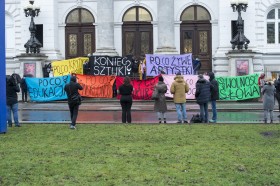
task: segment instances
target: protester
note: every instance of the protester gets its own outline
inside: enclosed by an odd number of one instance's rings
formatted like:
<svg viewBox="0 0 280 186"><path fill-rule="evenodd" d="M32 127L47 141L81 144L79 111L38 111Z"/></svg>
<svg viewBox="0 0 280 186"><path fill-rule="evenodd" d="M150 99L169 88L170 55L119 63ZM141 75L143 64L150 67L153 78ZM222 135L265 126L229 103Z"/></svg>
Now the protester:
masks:
<svg viewBox="0 0 280 186"><path fill-rule="evenodd" d="M202 123L208 123L208 103L210 100L211 95L210 88L210 82L204 78L205 77L201 74L199 75L198 76L198 80L196 83L196 90L195 94L196 102L199 104L200 108L200 115Z"/></svg>
<svg viewBox="0 0 280 186"><path fill-rule="evenodd" d="M258 80L258 84L260 88L260 92L262 92L263 87L265 83L265 74L263 73L259 76ZM260 101L262 101L262 93L261 96L259 100Z"/></svg>
<svg viewBox="0 0 280 186"><path fill-rule="evenodd" d="M275 84L276 92L275 96L278 103L278 110L280 114L280 74L277 80L275 80L274 86ZM277 116L280 117L280 115Z"/></svg>
<svg viewBox="0 0 280 186"><path fill-rule="evenodd" d="M211 103L212 113L212 119L208 121L211 123L216 123L217 121L217 113L216 104L216 100L219 100L219 87L218 83L215 78L215 74L212 72L210 72L208 73L209 77L210 84L211 100L210 98Z"/></svg>
<svg viewBox="0 0 280 186"><path fill-rule="evenodd" d="M13 112L13 117L15 125L15 127L20 127L21 125L19 124L18 117L18 98L17 93L20 92L20 89L18 85L17 79L12 76L7 76L6 79L6 114L7 122L9 127L12 127L12 118L11 116Z"/></svg>
<svg viewBox="0 0 280 186"><path fill-rule="evenodd" d="M177 115L178 120L177 123L183 123L181 122L188 123L187 119L186 106L186 94L189 90L189 86L184 79L184 78L179 71L175 77L170 89L171 94L175 94L173 96L173 100L175 104Z"/></svg>
<svg viewBox="0 0 280 186"><path fill-rule="evenodd" d="M166 115L167 107L165 94L167 91L167 86L164 82L164 80L162 76L159 76L159 82L156 84L155 89L157 89L158 93L158 99L155 100L154 109L155 112L157 112L158 120L159 118L159 123L162 123L162 119L164 123L168 123L166 121Z"/></svg>
<svg viewBox="0 0 280 186"><path fill-rule="evenodd" d="M121 95L120 102L122 109L122 123L131 123L132 119L131 120L131 115L132 99L133 86L132 86L130 78L127 75L124 79L123 84L119 87L118 92Z"/></svg>
<svg viewBox="0 0 280 186"><path fill-rule="evenodd" d="M80 103L81 105L81 99L77 100L73 100L71 99L75 96L81 98L79 93L78 90L83 90L83 88L77 81L76 76L71 76L70 83L69 83L65 85L64 89L67 95L68 99L68 104L70 112L71 122L70 129L76 129L76 122L78 114L79 108Z"/></svg>
<svg viewBox="0 0 280 186"><path fill-rule="evenodd" d="M140 61L138 72L139 72L139 79L141 80L145 80L146 78L146 59L142 60L141 59L141 63Z"/></svg>
<svg viewBox="0 0 280 186"><path fill-rule="evenodd" d="M270 79L268 79L266 83L264 85L262 91L263 96L263 100L264 118L264 123L267 123L268 115L269 112L270 114L270 123L273 123L273 117L274 101L274 96L276 92L273 81Z"/></svg>
<svg viewBox="0 0 280 186"><path fill-rule="evenodd" d="M27 86L26 81L24 76L21 80L20 85L22 96L22 102L25 102L26 104L27 100Z"/></svg>

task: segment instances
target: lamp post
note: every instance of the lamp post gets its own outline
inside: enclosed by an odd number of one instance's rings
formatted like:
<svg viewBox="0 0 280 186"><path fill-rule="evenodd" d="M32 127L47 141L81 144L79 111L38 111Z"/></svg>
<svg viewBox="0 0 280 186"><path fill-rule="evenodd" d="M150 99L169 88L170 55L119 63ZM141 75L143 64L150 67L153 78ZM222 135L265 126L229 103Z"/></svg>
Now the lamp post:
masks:
<svg viewBox="0 0 280 186"><path fill-rule="evenodd" d="M231 0L231 6L233 10L233 12L238 12L238 18L236 23L237 27L237 33L234 37L230 42L232 45L232 49L234 50L236 46L238 50L242 50L243 48L243 46L246 50L248 49L248 45L250 42L246 37L244 34L244 24L241 15L241 11L247 12L246 11L246 10L248 6L248 0Z"/></svg>
<svg viewBox="0 0 280 186"><path fill-rule="evenodd" d="M31 35L30 38L24 46L26 49L26 53L40 53L40 49L42 46L42 45L35 36L36 30L36 26L34 22L34 17L38 16L40 11L40 7L32 5L34 4L34 0L29 0L29 4L24 8L25 16L28 17L30 16L31 18L30 27L29 25L29 30Z"/></svg>

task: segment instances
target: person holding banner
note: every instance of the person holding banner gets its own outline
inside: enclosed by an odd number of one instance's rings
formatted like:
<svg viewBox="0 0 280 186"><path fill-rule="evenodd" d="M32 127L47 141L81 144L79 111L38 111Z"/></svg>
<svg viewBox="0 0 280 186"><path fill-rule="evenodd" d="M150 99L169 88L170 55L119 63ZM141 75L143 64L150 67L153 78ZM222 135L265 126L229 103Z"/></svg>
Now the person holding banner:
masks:
<svg viewBox="0 0 280 186"><path fill-rule="evenodd" d="M276 92L274 85L273 86L274 82L270 79L268 79L266 83L264 85L262 91L263 96L263 100L264 118L264 123L267 123L268 115L269 112L270 114L270 119L271 119L270 123L273 123L273 115L274 103L275 101L274 96Z"/></svg>
<svg viewBox="0 0 280 186"><path fill-rule="evenodd" d="M155 112L157 112L158 120L159 118L159 123L162 123L162 119L164 123L168 123L166 121L166 117L165 112L167 111L167 107L165 94L167 91L167 85L163 82L164 80L162 76L159 76L158 80L159 80L155 87L156 90L157 88L158 94L158 99L155 100L154 109Z"/></svg>
<svg viewBox="0 0 280 186"><path fill-rule="evenodd" d="M139 80L145 80L146 78L146 59L142 60L141 59L141 63L140 61L138 72L139 72Z"/></svg>
<svg viewBox="0 0 280 186"><path fill-rule="evenodd" d="M177 123L183 123L181 122L188 123L187 119L186 106L186 94L189 90L189 86L184 79L184 78L179 71L175 77L170 89L171 94L174 94L173 99L173 100L175 104L177 115L178 120Z"/></svg>
<svg viewBox="0 0 280 186"><path fill-rule="evenodd" d="M208 123L208 103L210 100L211 95L210 88L210 82L204 78L205 77L201 74L199 75L198 76L198 80L196 83L196 90L195 94L196 102L199 104L200 108L200 116L203 123Z"/></svg>
<svg viewBox="0 0 280 186"><path fill-rule="evenodd" d="M7 122L9 127L12 127L12 118L11 116L13 112L13 117L15 125L15 127L21 127L18 120L18 98L17 93L20 92L20 89L17 82L17 79L12 76L7 76L6 79L6 114Z"/></svg>
<svg viewBox="0 0 280 186"><path fill-rule="evenodd" d="M75 101L77 100L72 100L73 96L76 95L80 96L78 90L83 90L83 87L78 83L77 82L76 76L71 76L70 81L70 83L66 84L64 88L65 91L67 95L68 99L68 104L70 112L71 122L70 129L76 129L76 120L78 115L79 105L81 104L81 100Z"/></svg>
<svg viewBox="0 0 280 186"><path fill-rule="evenodd" d="M122 123L131 123L131 115L132 99L132 93L134 89L131 83L131 81L129 77L127 75L124 79L123 83L119 88L117 93L121 95L120 102L122 109Z"/></svg>

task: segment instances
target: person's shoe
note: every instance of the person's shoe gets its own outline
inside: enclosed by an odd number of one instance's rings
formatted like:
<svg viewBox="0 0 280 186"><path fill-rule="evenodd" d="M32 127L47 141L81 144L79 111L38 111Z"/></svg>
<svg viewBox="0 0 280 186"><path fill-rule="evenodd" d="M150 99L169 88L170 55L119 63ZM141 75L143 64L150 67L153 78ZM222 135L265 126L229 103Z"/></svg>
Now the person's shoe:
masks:
<svg viewBox="0 0 280 186"><path fill-rule="evenodd" d="M184 121L184 123L188 123L188 121Z"/></svg>
<svg viewBox="0 0 280 186"><path fill-rule="evenodd" d="M71 124L70 129L76 129L76 128L73 124L72 126Z"/></svg>
<svg viewBox="0 0 280 186"><path fill-rule="evenodd" d="M216 123L216 120L211 120L213 119L209 120L210 123Z"/></svg>
<svg viewBox="0 0 280 186"><path fill-rule="evenodd" d="M8 127L12 127L12 124L8 124Z"/></svg>
<svg viewBox="0 0 280 186"><path fill-rule="evenodd" d="M271 120L270 122L272 125L273 121L273 120Z"/></svg>
<svg viewBox="0 0 280 186"><path fill-rule="evenodd" d="M159 123L162 123L160 120Z"/></svg>
<svg viewBox="0 0 280 186"><path fill-rule="evenodd" d="M267 123L267 120L265 118L264 123Z"/></svg>
<svg viewBox="0 0 280 186"><path fill-rule="evenodd" d="M165 119L164 121L165 125L167 122Z"/></svg>
<svg viewBox="0 0 280 186"><path fill-rule="evenodd" d="M17 125L14 126L16 127L21 127L21 125L19 124Z"/></svg>
<svg viewBox="0 0 280 186"><path fill-rule="evenodd" d="M182 123L182 121L177 121L177 123Z"/></svg>

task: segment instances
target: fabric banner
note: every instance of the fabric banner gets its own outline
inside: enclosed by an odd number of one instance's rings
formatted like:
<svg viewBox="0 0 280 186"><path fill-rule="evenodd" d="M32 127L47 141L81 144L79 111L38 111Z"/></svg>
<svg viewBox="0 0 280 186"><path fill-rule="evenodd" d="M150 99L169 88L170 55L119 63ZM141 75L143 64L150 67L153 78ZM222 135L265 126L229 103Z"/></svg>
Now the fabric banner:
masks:
<svg viewBox="0 0 280 186"><path fill-rule="evenodd" d="M70 75L66 75L68 76L63 76L48 78L36 78L26 77L26 81L31 101L47 102L48 101L60 100L67 99L67 96L65 91L64 90L65 84L69 83L70 81Z"/></svg>
<svg viewBox="0 0 280 186"><path fill-rule="evenodd" d="M83 64L89 60L89 58L85 57L78 57L80 58L76 58L65 60L57 61L53 61L51 64L53 70L53 74L56 78L56 76L61 76L70 74L74 73L75 74L83 74Z"/></svg>
<svg viewBox="0 0 280 186"><path fill-rule="evenodd" d="M79 75L77 74L76 76L79 83L83 88L83 90L79 91L80 95L86 97L105 98L112 98L113 96L113 85L115 81L115 76L101 76L83 75Z"/></svg>
<svg viewBox="0 0 280 186"><path fill-rule="evenodd" d="M185 81L188 83L189 87L189 91L190 92L186 93L186 99L195 99L195 95L196 87L195 85L198 79L198 76L196 75L183 75ZM164 81L168 88L167 93L164 95L167 97L173 98L173 93L172 95L170 91L172 83L174 82L174 77L175 79L176 75L167 75L163 74L162 76L164 79ZM208 80L209 78L209 76L204 76L204 78Z"/></svg>
<svg viewBox="0 0 280 186"><path fill-rule="evenodd" d="M178 72L181 72L182 75L190 75L194 74L193 70L192 59L192 54L174 55L164 55L150 54L146 54L146 58L147 76L156 76L160 74L174 75Z"/></svg>
<svg viewBox="0 0 280 186"><path fill-rule="evenodd" d="M216 81L217 80L219 84L220 100L242 100L261 97L260 96L260 90L258 84L258 79L259 75L258 74L255 74L251 75L242 76L228 77L216 77Z"/></svg>
<svg viewBox="0 0 280 186"><path fill-rule="evenodd" d="M157 75L156 77L147 79L148 80L131 80L131 84L133 85L134 90L132 94L133 99L136 100L150 100L152 95L153 89L154 91L154 86L157 84L159 75L158 77ZM116 84L118 90L119 86L123 84L123 77L116 77ZM120 99L120 95L119 94L117 98Z"/></svg>
<svg viewBox="0 0 280 186"><path fill-rule="evenodd" d="M127 57L113 56L115 57L107 56L91 56L89 59L90 74L93 75L106 75L127 76L131 76L132 74L133 61Z"/></svg>

